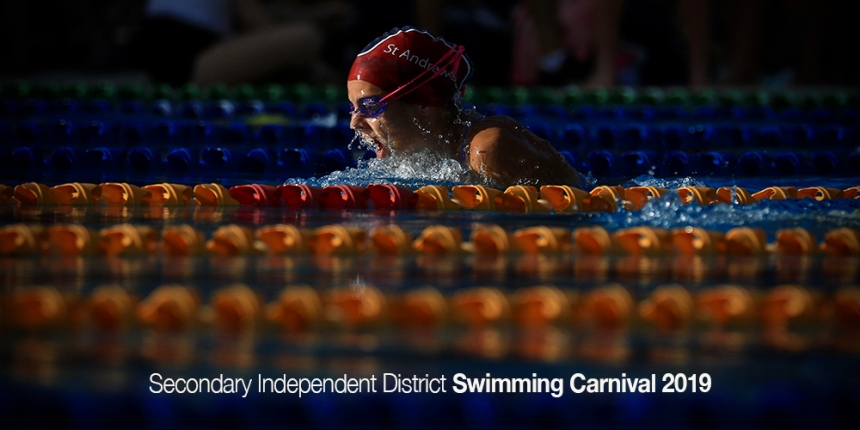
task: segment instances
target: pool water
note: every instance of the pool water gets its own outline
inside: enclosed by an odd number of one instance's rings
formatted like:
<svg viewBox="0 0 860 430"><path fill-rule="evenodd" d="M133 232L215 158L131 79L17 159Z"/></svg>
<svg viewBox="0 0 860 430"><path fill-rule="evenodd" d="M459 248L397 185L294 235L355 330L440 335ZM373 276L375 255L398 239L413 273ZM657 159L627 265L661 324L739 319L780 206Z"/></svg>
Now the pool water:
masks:
<svg viewBox="0 0 860 430"><path fill-rule="evenodd" d="M771 187L850 189L860 185L857 94L841 91L807 93L661 90L575 91L477 89L466 99L484 113L511 114L553 143L590 180L585 190L604 185L668 189L638 210L513 212L498 210L289 209L283 202L265 206L134 205L17 205L10 199L0 210L3 232L23 224L40 245L30 249L6 236L0 261L0 422L11 428L219 427L374 428L544 428L548 427L809 428L857 427L860 398L857 297L859 251L836 255L817 248L835 228L860 229L860 200L851 198L763 200L754 204L685 204L674 190L685 187L741 187L753 193ZM112 90L108 87L42 87L20 84L3 86L0 183L11 187L35 181L49 187L69 182L152 184L298 184L320 187L392 184L414 191L428 185L459 186L463 171L456 162L421 158L394 167L354 146L335 88L210 88ZM215 394L160 396L149 394L149 375L155 371L179 377L215 375L317 377L384 373L520 377L532 375L565 378L565 395L511 393L318 395L253 394L251 399ZM578 247L577 228L603 227L610 235L643 226L673 233L697 226L721 236L740 226L763 230L765 248L757 253L715 251L687 254L670 245L653 252L628 252L617 248L593 255ZM567 390L567 379L577 371L591 377L710 374L714 387L704 394L576 394ZM559 229L567 246L550 247L550 230L541 230L541 251L479 252L473 234L494 224L510 236L538 226ZM330 233L341 248L275 254L253 234L276 225L293 226L318 239L332 225L354 229ZM322 303L317 321L304 331L267 316L287 286L307 285ZM752 314L723 323L707 318L703 295L728 285L748 294ZM187 311L147 320L141 309L164 285L177 285L197 296ZM570 307L558 319L530 325L524 293L545 285L564 295L540 303ZM240 283L249 287L259 307L230 320L217 307L218 294ZM118 287L133 305L115 308L118 324L100 327L94 297L110 284ZM429 301L438 293L448 310L431 313L437 324L417 324L418 314L401 315L404 299L413 293ZM187 225L201 235L198 252L168 252L165 231ZM792 254L777 246L779 231L800 227L809 233L815 248ZM37 232L67 226L89 245L67 255L58 253L56 240ZM399 253L381 253L371 234L396 225L409 239ZM645 310L665 293L680 306L662 321ZM245 244L236 229L223 234L230 246L205 250L230 225L247 227L252 239ZM121 231L119 248L109 248L106 230L128 224L141 228ZM453 230L436 230L426 248L415 249L430 225ZM612 299L613 318L600 314L596 301ZM354 314L355 299L364 310L378 305L384 312ZM509 309L492 318L485 311L501 303Z"/></svg>

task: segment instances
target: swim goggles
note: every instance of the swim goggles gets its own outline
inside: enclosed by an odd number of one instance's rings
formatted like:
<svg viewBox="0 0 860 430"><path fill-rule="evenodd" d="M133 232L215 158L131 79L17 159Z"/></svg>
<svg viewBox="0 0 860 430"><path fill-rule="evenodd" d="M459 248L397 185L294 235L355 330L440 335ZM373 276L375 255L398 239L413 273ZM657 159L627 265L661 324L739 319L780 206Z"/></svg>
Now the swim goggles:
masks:
<svg viewBox="0 0 860 430"><path fill-rule="evenodd" d="M453 64L452 75L456 76L465 47L455 45L434 64L426 69L414 78L383 97L377 96L370 96L359 99L356 106L351 108L350 113L352 115L360 114L368 118L378 118L385 110L389 102L392 102L405 96L424 85L443 73L447 68ZM430 72L434 72L425 79L419 80Z"/></svg>

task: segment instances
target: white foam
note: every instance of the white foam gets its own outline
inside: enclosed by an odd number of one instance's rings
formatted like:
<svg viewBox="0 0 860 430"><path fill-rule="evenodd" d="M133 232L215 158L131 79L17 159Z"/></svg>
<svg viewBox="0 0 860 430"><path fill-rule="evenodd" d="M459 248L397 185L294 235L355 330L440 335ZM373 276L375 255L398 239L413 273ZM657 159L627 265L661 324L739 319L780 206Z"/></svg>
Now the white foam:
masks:
<svg viewBox="0 0 860 430"><path fill-rule="evenodd" d="M392 184L414 189L426 185L436 185L449 186L467 183L482 183L482 180L474 175L456 160L443 157L429 151L421 151L407 155L394 156L383 159L372 159L360 161L357 167L335 172L320 178L297 178L289 179L285 183L299 183L322 187L343 184L361 186L372 184Z"/></svg>

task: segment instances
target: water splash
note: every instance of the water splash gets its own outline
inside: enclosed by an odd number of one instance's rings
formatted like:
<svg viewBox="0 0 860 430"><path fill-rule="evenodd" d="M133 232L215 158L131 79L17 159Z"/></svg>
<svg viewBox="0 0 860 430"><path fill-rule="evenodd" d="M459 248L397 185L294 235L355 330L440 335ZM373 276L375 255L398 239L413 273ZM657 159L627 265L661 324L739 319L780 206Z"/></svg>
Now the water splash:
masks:
<svg viewBox="0 0 860 430"><path fill-rule="evenodd" d="M421 123L418 118L412 118L412 125L416 130L416 137L422 140L421 149L413 149L415 145L403 145L407 151L389 145L386 149L390 152L385 159L373 159L360 161L356 167L334 172L321 178L291 178L284 182L288 184L300 183L315 186L326 186L340 184L363 186L381 183L392 184L414 189L427 185L451 186L465 184L476 184L494 186L491 182L462 165L459 161L440 155L453 146L453 142L463 140L451 131L446 134L433 134L432 130ZM357 129L347 148L355 151L378 150L378 143L366 137ZM461 109L459 105L453 119L454 123L469 128L474 118L474 112ZM392 142L390 131L385 127L381 127L387 142ZM461 144L456 150L458 157L468 148Z"/></svg>
<svg viewBox="0 0 860 430"><path fill-rule="evenodd" d="M695 203L684 204L675 192L668 192L663 197L649 200L639 212L622 209L612 213L536 214L519 214L495 212L476 212L464 217L462 213L449 221L456 225L475 221L496 223L513 229L538 224L575 228L585 224L598 224L610 231L637 226L649 226L668 229L696 226L723 232L736 227L762 228L773 242L776 230L792 227L804 227L819 238L831 229L839 227L860 228L860 200L846 199L819 201L811 199L767 200L751 205L732 205L718 204L701 206ZM365 186L372 184L392 184L415 190L425 185L438 185L448 187L469 183L492 186L456 161L428 152L422 152L411 156L361 161L358 167L336 172L322 178L306 179L291 179L286 183L300 183L320 187L342 184ZM682 186L713 186L700 179L694 178L662 179L651 177L640 177L633 180L634 184L656 186L673 190ZM584 177L585 181L593 183L594 177ZM367 222L377 223L379 219L369 218ZM422 226L425 222L417 220L413 220Z"/></svg>
<svg viewBox="0 0 860 430"><path fill-rule="evenodd" d="M591 171L586 174L580 173L579 183L577 185L581 188L585 190L589 190L597 186L598 179L594 177Z"/></svg>
<svg viewBox="0 0 860 430"><path fill-rule="evenodd" d="M295 178L289 179L284 183L291 184L305 184L321 187L342 184L361 186L366 186L372 184L391 184L413 189L426 185L439 185L449 187L466 183L488 185L462 165L458 161L441 156L425 149L413 154L389 157L384 159L372 159L360 161L357 167L335 172L321 178Z"/></svg>
<svg viewBox="0 0 860 430"><path fill-rule="evenodd" d="M373 142L369 139L365 139L361 133L356 130L353 137L348 144L347 148L353 151L358 150L364 151L371 150L375 150Z"/></svg>
<svg viewBox="0 0 860 430"><path fill-rule="evenodd" d="M777 229L793 227L804 227L812 233L821 237L827 230L838 227L860 228L860 201L845 199L825 201L818 201L811 199L767 200L751 205L732 205L718 204L702 206L695 203L685 205L676 193L670 192L658 199L652 199L639 211L618 210L618 212L601 214L591 219L610 230L614 230L636 226L649 226L667 229L682 228L688 226L696 226L724 232L736 227L751 227L764 229L772 239Z"/></svg>
<svg viewBox="0 0 860 430"><path fill-rule="evenodd" d="M669 189L676 189L684 187L693 186L695 187L706 186L704 182L698 178L691 177L675 178L660 178L649 175L641 175L631 180L632 186L650 186Z"/></svg>

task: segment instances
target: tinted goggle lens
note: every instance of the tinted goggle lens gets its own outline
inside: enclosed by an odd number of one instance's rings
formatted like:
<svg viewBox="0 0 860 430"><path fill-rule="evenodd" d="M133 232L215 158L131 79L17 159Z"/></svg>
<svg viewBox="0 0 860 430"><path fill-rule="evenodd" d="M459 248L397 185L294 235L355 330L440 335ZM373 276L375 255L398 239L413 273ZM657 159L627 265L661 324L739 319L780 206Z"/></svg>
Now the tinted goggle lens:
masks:
<svg viewBox="0 0 860 430"><path fill-rule="evenodd" d="M352 114L359 113L370 118L376 118L383 112L387 104L386 102L375 96L364 98L358 101L357 109L353 110Z"/></svg>

